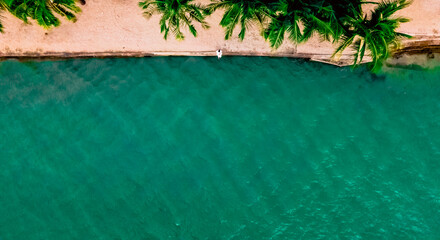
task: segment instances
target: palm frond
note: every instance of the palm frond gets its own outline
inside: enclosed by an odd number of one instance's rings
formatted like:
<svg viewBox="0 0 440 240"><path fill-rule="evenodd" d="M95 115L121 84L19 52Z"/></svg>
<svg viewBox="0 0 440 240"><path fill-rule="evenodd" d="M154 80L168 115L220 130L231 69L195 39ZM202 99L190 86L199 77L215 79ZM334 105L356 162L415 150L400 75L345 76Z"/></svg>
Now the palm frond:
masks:
<svg viewBox="0 0 440 240"><path fill-rule="evenodd" d="M338 54L342 53L345 49L351 45L356 36L355 35L351 35L351 36L347 34L347 35L342 36L342 41L341 43L335 51L332 56L332 58L334 57Z"/></svg>
<svg viewBox="0 0 440 240"><path fill-rule="evenodd" d="M184 40L185 37L180 28L186 27L193 36L197 37L197 30L193 22L197 22L201 24L202 28L206 29L209 28L209 24L205 20L207 9L198 4L192 4L193 0L147 0L139 2L139 6L143 11L144 16L148 19L154 14L161 14L162 16L160 21L161 31L164 35L164 39L167 39L170 30L177 40Z"/></svg>
<svg viewBox="0 0 440 240"><path fill-rule="evenodd" d="M3 26L1 21L3 17L1 14L2 14L2 13L7 7L6 3L2 0L0 0L0 33L3 33L4 29L3 31Z"/></svg>
<svg viewBox="0 0 440 240"><path fill-rule="evenodd" d="M334 55L343 51L356 39L352 45L352 49L354 50L354 60L353 67L361 63L367 49L373 61L367 66L373 71L378 71L381 67L383 63L391 54L391 50L398 48L400 39L411 36L396 31L400 24L409 21L407 18L398 17L396 18L392 18L393 14L407 6L411 3L411 1L403 0L383 0L383 2L377 4L370 15L364 14L360 11L352 17L347 17L347 24L348 24L340 45L336 50Z"/></svg>
<svg viewBox="0 0 440 240"><path fill-rule="evenodd" d="M274 19L269 25L265 31L264 34L264 38L269 41L271 48L275 49L279 48L282 44L284 40L284 36L286 31L286 27L282 22L275 19Z"/></svg>
<svg viewBox="0 0 440 240"><path fill-rule="evenodd" d="M81 11L77 5L75 0L10 0L7 4L7 10L13 14L13 15L27 23L32 19L36 20L39 25L45 28L55 27L59 25L60 21L55 14L64 17L69 20L76 21L75 13L77 13Z"/></svg>
<svg viewBox="0 0 440 240"><path fill-rule="evenodd" d="M261 26L265 20L272 12L269 6L274 0L215 0L207 6L206 14L211 14L215 11L219 9L225 10L222 18L220 24L225 30L225 39L227 40L231 38L233 34L234 29L239 25L241 29L238 35L239 39L242 40L244 39L247 29L253 24L257 23Z"/></svg>

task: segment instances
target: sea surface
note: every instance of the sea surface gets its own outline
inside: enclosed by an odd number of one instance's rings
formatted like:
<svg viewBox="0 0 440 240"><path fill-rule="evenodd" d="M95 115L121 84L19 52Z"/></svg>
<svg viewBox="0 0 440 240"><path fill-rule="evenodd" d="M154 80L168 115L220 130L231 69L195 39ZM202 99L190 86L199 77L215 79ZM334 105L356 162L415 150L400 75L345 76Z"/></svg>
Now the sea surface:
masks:
<svg viewBox="0 0 440 240"><path fill-rule="evenodd" d="M362 68L355 70L290 59L228 57L222 58L171 57L167 58L111 59L84 59L57 61L21 62L11 60L0 62L0 240L156 240L168 239L185 240L244 240L275 239L279 240L354 239L440 239L440 69L428 71L395 69L374 76Z"/></svg>

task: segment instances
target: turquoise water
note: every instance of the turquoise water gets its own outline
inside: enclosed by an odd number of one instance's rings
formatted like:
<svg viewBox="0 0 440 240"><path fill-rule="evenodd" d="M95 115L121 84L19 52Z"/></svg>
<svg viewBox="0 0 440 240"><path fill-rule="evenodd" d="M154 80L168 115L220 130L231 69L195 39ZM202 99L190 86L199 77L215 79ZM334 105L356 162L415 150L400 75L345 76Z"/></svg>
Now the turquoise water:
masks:
<svg viewBox="0 0 440 240"><path fill-rule="evenodd" d="M221 59L203 58L99 59L34 62L5 61L0 64L0 240L136 239L145 240L171 239L186 240L219 239L440 239L440 140L440 71L395 70L387 75L374 76L362 69L353 72L349 69L289 59L251 58L234 57Z"/></svg>

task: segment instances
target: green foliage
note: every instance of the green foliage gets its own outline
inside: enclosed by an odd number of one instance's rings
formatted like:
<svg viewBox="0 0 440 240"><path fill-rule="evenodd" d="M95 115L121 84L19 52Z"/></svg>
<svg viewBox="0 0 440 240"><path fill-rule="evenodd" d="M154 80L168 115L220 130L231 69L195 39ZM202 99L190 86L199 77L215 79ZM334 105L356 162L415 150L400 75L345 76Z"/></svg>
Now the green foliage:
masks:
<svg viewBox="0 0 440 240"><path fill-rule="evenodd" d="M335 0L331 1L325 0L311 0L307 1L295 0L279 0L274 9L275 14L271 19L268 25L265 29L264 34L265 39L269 41L272 48L277 49L283 43L285 34L287 33L291 41L298 44L306 41L312 37L315 32L324 40L331 41L337 41L349 27L347 24L347 19L353 18L361 8L362 0Z"/></svg>
<svg viewBox="0 0 440 240"><path fill-rule="evenodd" d="M391 18L392 15L410 4L409 0L385 0L381 3L369 2L362 0L211 0L213 1L208 7L207 13L209 14L218 9L226 10L220 23L226 30L225 39L229 39L238 24L242 27L238 37L243 40L247 28L254 23L258 23L262 28L263 37L268 41L273 49L279 48L287 36L289 40L297 44L305 42L315 34L325 41L340 42L340 46L336 50L334 56L351 46L355 52L354 57L354 67L362 62L367 50L374 61L369 66L373 71L377 71L383 61L390 56L391 49L397 47L401 38L410 36L396 32L399 25L409 20L404 18ZM365 4L378 4L371 14L364 14L361 7Z"/></svg>
<svg viewBox="0 0 440 240"><path fill-rule="evenodd" d="M408 19L399 17L395 18L391 16L398 11L408 6L411 2L404 0L387 0L377 5L370 15L364 14L360 11L356 17L348 19L348 25L351 27L345 31L341 42L334 55L341 53L348 47L352 46L354 53L354 67L361 63L366 52L368 50L373 61L367 66L374 72L380 69L384 60L386 60L390 55L390 50L398 47L400 38L410 38L410 36L396 31L400 24L410 21Z"/></svg>
<svg viewBox="0 0 440 240"><path fill-rule="evenodd" d="M202 28L206 29L210 27L205 20L205 16L202 12L206 10L201 5L192 3L194 0L146 0L138 4L143 9L145 18L150 18L153 14L157 13L162 15L160 21L161 33L163 33L166 40L170 31L174 34L176 39L183 40L184 36L180 28L187 26L192 35L197 36L197 31L194 25L193 26L193 21L197 22L201 24Z"/></svg>
<svg viewBox="0 0 440 240"><path fill-rule="evenodd" d="M282 44L284 40L286 33L288 34L288 37L292 42L299 43L306 40L300 27L300 26L306 19L311 18L310 14L311 10L307 4L301 1L291 0L280 0L275 6L276 15L274 15L268 25L265 29L263 34L264 38L270 42L270 46L275 49L279 48Z"/></svg>
<svg viewBox="0 0 440 240"><path fill-rule="evenodd" d="M75 22L76 18L74 14L80 12L80 8L75 5L75 0L12 0L6 0L7 10L20 19L27 23L32 19L36 20L39 25L45 28L55 27L59 25L60 21L55 14L57 14L70 20Z"/></svg>
<svg viewBox="0 0 440 240"><path fill-rule="evenodd" d="M311 14L308 15L309 18L304 21L304 31L305 39L309 39L314 32L316 32L321 36L323 40L330 41L337 41L350 26L347 24L349 19L355 17L360 10L361 12L363 1L361 0L334 0L330 1L324 0L314 0L309 2L311 9Z"/></svg>
<svg viewBox="0 0 440 240"><path fill-rule="evenodd" d="M1 14L6 8L7 6L4 0L0 0L0 33L3 33L3 26L1 20L2 17Z"/></svg>
<svg viewBox="0 0 440 240"><path fill-rule="evenodd" d="M241 30L238 36L239 36L240 40L244 39L246 31L253 23L257 23L261 26L266 18L274 14L271 7L276 1L274 0L214 0L208 7L206 13L211 14L216 10L221 9L226 10L221 20L220 25L225 28L225 38L226 40L230 39L237 24L240 24Z"/></svg>

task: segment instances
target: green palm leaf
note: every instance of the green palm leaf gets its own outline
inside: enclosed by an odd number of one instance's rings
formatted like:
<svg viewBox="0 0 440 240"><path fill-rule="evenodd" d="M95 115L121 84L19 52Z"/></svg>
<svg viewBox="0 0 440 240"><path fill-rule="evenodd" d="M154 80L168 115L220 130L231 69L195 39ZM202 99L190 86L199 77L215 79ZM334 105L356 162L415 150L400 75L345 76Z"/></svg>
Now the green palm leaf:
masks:
<svg viewBox="0 0 440 240"><path fill-rule="evenodd" d="M32 19L36 20L39 25L45 28L48 28L60 25L60 21L55 14L59 15L67 19L72 21L76 21L75 13L80 12L80 8L76 6L75 0L12 0L8 0L7 9L15 16L27 23Z"/></svg>
<svg viewBox="0 0 440 240"><path fill-rule="evenodd" d="M0 33L3 33L3 26L1 21L2 17L1 13L7 8L7 6L5 2L3 1L5 0L0 0Z"/></svg>
<svg viewBox="0 0 440 240"><path fill-rule="evenodd" d="M272 5L272 12L277 13L271 16L270 21L265 30L264 36L270 42L272 47L276 48L280 46L281 39L284 38L278 34L283 33L282 29L286 29L289 34L289 39L293 42L297 44L304 42L311 38L314 34L318 34L323 41L337 41L350 27L350 23L351 19L355 19L357 14L361 10L362 0L334 0L330 1L326 0L279 0L276 4ZM302 30L297 26L303 25ZM270 33L272 31L276 32Z"/></svg>
<svg viewBox="0 0 440 240"><path fill-rule="evenodd" d="M277 20L273 20L269 25L265 31L264 34L264 38L269 40L270 44L270 46L274 49L275 49L279 48L282 44L283 43L286 30L286 25L284 25L281 21Z"/></svg>
<svg viewBox="0 0 440 240"><path fill-rule="evenodd" d="M347 21L347 28L342 38L342 42L335 52L333 56L337 53L341 53L345 49L352 44L352 47L354 51L354 67L361 63L367 48L373 61L367 66L374 72L378 71L381 67L383 62L390 56L393 49L398 47L400 38L409 38L410 36L396 31L400 24L409 21L407 18L392 18L392 15L398 11L408 6L412 2L405 0L384 0L375 7L370 16L363 14L361 8L354 18L348 18ZM358 39L353 42L354 39Z"/></svg>
<svg viewBox="0 0 440 240"><path fill-rule="evenodd" d="M222 18L220 24L225 30L225 39L228 40L233 34L234 30L239 23L241 29L238 35L239 39L243 40L245 36L246 30L256 23L262 26L264 20L272 14L272 11L270 7L276 0L214 0L208 7L206 11L207 14L211 14L215 11L219 9L226 10Z"/></svg>
<svg viewBox="0 0 440 240"><path fill-rule="evenodd" d="M154 14L161 14L160 27L161 31L164 35L164 39L167 39L170 30L177 40L183 40L185 37L181 29L182 27L186 27L193 36L197 37L197 30L193 23L194 22L198 22L205 29L209 28L208 24L205 20L205 8L197 4L192 3L194 0L146 0L142 2L139 2L139 6L141 7L146 18L150 18Z"/></svg>

